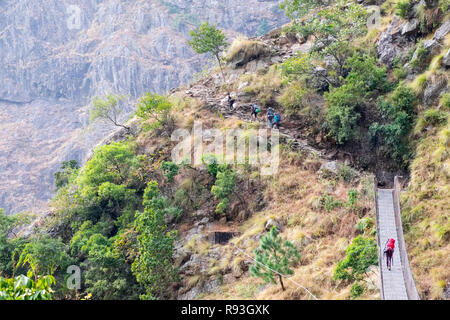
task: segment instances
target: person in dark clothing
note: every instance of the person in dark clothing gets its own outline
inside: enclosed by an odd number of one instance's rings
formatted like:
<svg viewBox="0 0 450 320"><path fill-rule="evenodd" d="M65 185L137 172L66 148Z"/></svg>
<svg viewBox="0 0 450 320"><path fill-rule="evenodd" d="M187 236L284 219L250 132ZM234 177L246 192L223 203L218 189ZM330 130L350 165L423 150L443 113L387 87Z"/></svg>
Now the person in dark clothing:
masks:
<svg viewBox="0 0 450 320"><path fill-rule="evenodd" d="M273 128L278 129L279 129L280 124L281 120L281 117L279 113L278 112L274 115L273 122Z"/></svg>
<svg viewBox="0 0 450 320"><path fill-rule="evenodd" d="M228 94L228 102L230 111L233 111L233 107L235 102L235 99L232 98L229 92Z"/></svg>
<svg viewBox="0 0 450 320"><path fill-rule="evenodd" d="M386 261L388 270L391 270L392 263L395 246L395 241L393 238L389 238L385 245L384 253L386 256Z"/></svg>
<svg viewBox="0 0 450 320"><path fill-rule="evenodd" d="M251 104L251 117L255 119L256 120L257 120L257 116L260 111L260 109L258 105L256 104Z"/></svg>
<svg viewBox="0 0 450 320"><path fill-rule="evenodd" d="M274 112L272 108L270 107L269 106L267 113L268 127L271 128L273 127Z"/></svg>

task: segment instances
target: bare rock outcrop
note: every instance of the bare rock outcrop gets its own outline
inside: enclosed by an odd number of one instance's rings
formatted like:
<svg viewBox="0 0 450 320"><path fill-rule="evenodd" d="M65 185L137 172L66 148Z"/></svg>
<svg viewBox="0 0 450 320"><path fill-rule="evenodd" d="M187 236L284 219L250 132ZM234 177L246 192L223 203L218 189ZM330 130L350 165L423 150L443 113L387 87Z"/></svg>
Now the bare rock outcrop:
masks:
<svg viewBox="0 0 450 320"><path fill-rule="evenodd" d="M207 61L207 57L196 55L186 44L191 29L201 21L216 23L231 39L238 34L253 36L264 26L268 30L288 22L282 11L276 8L278 0L251 0L244 2L237 0L229 0L218 2L214 0L171 0L159 1L137 0L126 1L114 0L46 0L40 1L14 0L2 0L0 4L0 118L2 129L0 133L0 206L10 213L41 207L53 194L53 175L62 161L74 159L82 162L89 150L113 131L112 127L96 125L88 130L89 116L89 104L93 96L109 93L122 93L130 96L129 107L123 115L125 119L133 111L134 100L147 91L162 93L191 80Z"/></svg>

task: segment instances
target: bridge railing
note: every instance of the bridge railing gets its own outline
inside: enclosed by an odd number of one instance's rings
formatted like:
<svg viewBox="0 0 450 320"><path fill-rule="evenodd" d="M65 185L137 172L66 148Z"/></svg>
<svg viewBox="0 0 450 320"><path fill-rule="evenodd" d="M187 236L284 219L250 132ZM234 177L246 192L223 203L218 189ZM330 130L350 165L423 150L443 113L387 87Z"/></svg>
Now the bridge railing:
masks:
<svg viewBox="0 0 450 320"><path fill-rule="evenodd" d="M380 231L379 214L378 201L377 196L378 198L378 183L376 177L374 177L374 199L376 218L376 231L377 235L378 255L379 276L380 290L380 296L381 300L384 300L384 286L382 268L382 263L383 263L382 259L383 255L381 243L380 238Z"/></svg>
<svg viewBox="0 0 450 320"><path fill-rule="evenodd" d="M395 176L394 181L394 188L393 192L394 206L395 220L397 232L398 244L397 246L399 251L400 257L407 295L409 300L420 300L411 271L404 238L401 218L400 197L401 187L399 179L403 177Z"/></svg>

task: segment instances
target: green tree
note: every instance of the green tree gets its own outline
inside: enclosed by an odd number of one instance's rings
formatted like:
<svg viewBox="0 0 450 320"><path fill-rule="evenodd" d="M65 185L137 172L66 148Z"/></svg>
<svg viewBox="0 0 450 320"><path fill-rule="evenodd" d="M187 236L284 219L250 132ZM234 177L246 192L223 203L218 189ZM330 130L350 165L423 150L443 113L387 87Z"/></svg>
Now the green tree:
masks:
<svg viewBox="0 0 450 320"><path fill-rule="evenodd" d="M140 297L143 299L150 299L167 297L167 287L173 282L178 281L178 275L177 270L173 264L172 258L174 250L174 242L176 238L176 231L168 231L164 218L167 213L167 203L161 195L156 181L151 181L145 190L143 203L144 207L144 212L136 212L135 228L138 233L137 239L139 252L137 259L132 263L132 272L135 274L137 281L145 287L146 294Z"/></svg>
<svg viewBox="0 0 450 320"><path fill-rule="evenodd" d="M172 106L168 99L164 96L146 92L141 98L137 105L138 110L136 111L137 116L144 120L154 119L155 123L150 128L157 128L161 126L169 126L173 124L173 120L170 115L171 110Z"/></svg>
<svg viewBox="0 0 450 320"><path fill-rule="evenodd" d="M47 235L42 237L33 239L28 243L25 246L19 258L18 265L28 265L32 271L37 280L38 276L49 275L53 275L57 269L64 265L67 260L67 255L65 249L65 244L59 239L54 239Z"/></svg>
<svg viewBox="0 0 450 320"><path fill-rule="evenodd" d="M80 188L79 194L83 196L87 196L98 193L98 188L104 183L109 182L118 185L124 184L138 190L142 187L142 181L144 178L143 164L145 160L145 156L136 156L133 144L126 142L117 142L95 148L94 156L87 162L83 170L77 178L76 183Z"/></svg>
<svg viewBox="0 0 450 320"><path fill-rule="evenodd" d="M266 235L264 235L261 240L259 248L254 251L256 263L250 267L251 275L262 278L266 282L270 282L276 285L275 277L278 276L279 282L284 292L285 289L281 275L291 275L295 272L290 268L295 265L299 260L301 256L300 255L292 243L279 237L278 236L278 231L274 226Z"/></svg>
<svg viewBox="0 0 450 320"><path fill-rule="evenodd" d="M374 239L370 238L365 238L360 235L353 239L351 244L347 249L345 258L337 263L334 271L333 280L339 280L337 279L352 281L361 280L366 273L371 265L377 265L378 263L377 245Z"/></svg>
<svg viewBox="0 0 450 320"><path fill-rule="evenodd" d="M383 92L389 90L389 83L387 79L386 67L378 67L376 59L368 55L358 55L356 54L346 60L345 68L349 70L348 75L343 82L342 86L335 88L332 87L328 93L325 93L325 98L329 106L326 117L327 121L326 125L330 133L336 140L338 144L342 144L355 138L359 137L359 131L358 122L361 117L361 113L368 97L376 91Z"/></svg>
<svg viewBox="0 0 450 320"><path fill-rule="evenodd" d="M229 196L234 192L236 181L236 173L234 170L230 169L225 165L219 165L216 175L215 185L212 186L211 191L215 198L220 200L219 204L218 204L216 209L216 213L221 214L225 213L229 203Z"/></svg>
<svg viewBox="0 0 450 320"><path fill-rule="evenodd" d="M188 45L192 47L194 51L198 54L202 54L209 53L216 57L219 64L224 82L225 82L225 77L223 72L222 63L219 55L228 44L226 41L226 36L223 31L216 27L216 25L211 25L207 22L203 22L197 29L191 31L189 35L193 38L188 41Z"/></svg>
<svg viewBox="0 0 450 320"><path fill-rule="evenodd" d="M399 163L406 166L411 156L411 149L409 139L409 134L412 128L414 117L415 107L417 99L412 89L407 86L400 84L388 98L380 97L378 100L378 107L383 117L385 122L381 124L377 122L373 123L369 129L369 136L372 142L377 147L382 148L386 145L389 148L393 158Z"/></svg>
<svg viewBox="0 0 450 320"><path fill-rule="evenodd" d="M359 109L363 102L362 93L359 86L352 83L345 84L338 88L332 88L329 93L324 94L329 106L326 116L326 124L330 133L336 140L337 144L342 144L359 136L357 123L361 116Z"/></svg>
<svg viewBox="0 0 450 320"><path fill-rule="evenodd" d="M347 58L353 54L354 50L351 44L351 40L364 34L367 30L366 26L367 12L362 6L352 2L344 1L338 1L332 5L327 1L291 0L286 0L282 6L291 18L295 18L303 15L313 8L318 8L317 13L311 14L302 22L296 21L292 28L305 36L313 35L314 43L311 53L306 55L309 59L304 58L300 60L301 64L306 67L303 71L310 76L324 80L330 85L336 86L340 86L340 77L345 77L347 70L345 66ZM327 72L321 68L321 63L325 57L332 64L327 67Z"/></svg>
<svg viewBox="0 0 450 320"><path fill-rule="evenodd" d="M63 161L61 167L62 171L57 172L54 174L56 191L57 190L69 184L76 176L78 174L79 168L78 162L75 160L72 160L68 161Z"/></svg>
<svg viewBox="0 0 450 320"><path fill-rule="evenodd" d="M13 257L16 253L20 253L24 246L26 240L22 238L15 237L13 232L15 228L23 224L22 220L19 214L13 215L6 215L3 209L0 208L0 276L12 276L14 272L16 266Z"/></svg>
<svg viewBox="0 0 450 320"><path fill-rule="evenodd" d="M86 289L85 291L91 294L94 299L116 300L123 299L137 299L142 291L131 271L129 263L127 262L123 252L116 247L115 242L118 237L108 238L100 234L92 234L80 250L88 257L82 264L84 271Z"/></svg>
<svg viewBox="0 0 450 320"><path fill-rule="evenodd" d="M126 98L121 95L108 94L104 100L98 97L94 98L93 103L93 108L91 109L90 120L92 122L98 119L108 122L110 122L116 126L126 129L127 133L131 133L131 128L122 123L120 123L118 118L123 110L123 106L122 101Z"/></svg>
<svg viewBox="0 0 450 320"><path fill-rule="evenodd" d="M309 13L311 9L322 7L330 1L312 0L285 0L280 4L280 8L284 10L288 18L292 20L296 20L304 16Z"/></svg>
<svg viewBox="0 0 450 320"><path fill-rule="evenodd" d="M0 278L0 300L53 300L53 292L51 285L55 284L55 280L53 276L46 276L38 277L36 281L30 279L33 274L29 273L28 276L20 275L14 278Z"/></svg>

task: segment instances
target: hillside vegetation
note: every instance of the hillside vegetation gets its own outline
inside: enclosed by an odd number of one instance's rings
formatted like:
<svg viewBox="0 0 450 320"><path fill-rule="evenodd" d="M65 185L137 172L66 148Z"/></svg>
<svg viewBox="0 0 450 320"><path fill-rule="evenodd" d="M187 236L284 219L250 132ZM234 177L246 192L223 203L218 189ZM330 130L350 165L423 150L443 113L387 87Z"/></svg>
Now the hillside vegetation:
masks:
<svg viewBox="0 0 450 320"><path fill-rule="evenodd" d="M286 0L282 6L293 22L256 39L239 38L224 52L218 66L196 82L165 95L146 93L138 102L134 119L94 151L89 161L80 169L76 163L65 163L55 177L58 191L49 214L35 222L29 236L14 233L29 222L26 216L6 216L0 213L0 276L10 280L20 274L35 278L35 283L47 276L54 276L53 298L63 299L379 299L374 194L374 175L384 185L391 185L394 174L400 173L406 178L402 198L402 216L409 259L421 299L447 299L450 284L449 261L450 222L449 157L449 72L450 24L447 1L381 1L380 27L368 29L366 5L373 2L333 1L328 3ZM200 121L204 129L241 129L247 138L255 128L266 128L265 113L270 106L282 114L279 171L273 175L262 175L259 167L248 162L234 165L220 163L221 155L202 154L200 166L185 160L175 163L171 154L178 142L170 139L176 129L192 130ZM83 284L78 291L67 287L69 265L80 266ZM198 52L214 52L214 36L224 43L219 31L205 23L199 30L212 40ZM260 122L250 118L250 103L258 103L262 110ZM233 110L229 109L227 95L232 90L237 101ZM230 236L229 241L212 241L218 233ZM263 269L258 263L270 265L272 270ZM108 107L108 99L96 103ZM208 142L200 141L206 149Z"/></svg>

